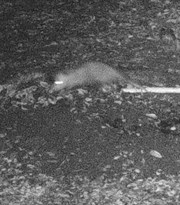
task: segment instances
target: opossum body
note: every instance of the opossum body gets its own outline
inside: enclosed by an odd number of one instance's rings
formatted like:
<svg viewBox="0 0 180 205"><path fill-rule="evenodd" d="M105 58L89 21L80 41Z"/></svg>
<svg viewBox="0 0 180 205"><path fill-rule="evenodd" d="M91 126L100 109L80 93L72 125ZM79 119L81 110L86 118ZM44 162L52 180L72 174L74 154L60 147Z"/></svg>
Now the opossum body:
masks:
<svg viewBox="0 0 180 205"><path fill-rule="evenodd" d="M129 77L124 74L125 73L120 72L105 64L97 62L88 62L90 63L86 63L77 69L66 74L58 73L55 79L55 84L53 90L57 91L66 88L71 88L76 86L96 84L107 84L115 82L119 82L119 84L124 85L129 84L133 86L134 87L142 87L129 79Z"/></svg>

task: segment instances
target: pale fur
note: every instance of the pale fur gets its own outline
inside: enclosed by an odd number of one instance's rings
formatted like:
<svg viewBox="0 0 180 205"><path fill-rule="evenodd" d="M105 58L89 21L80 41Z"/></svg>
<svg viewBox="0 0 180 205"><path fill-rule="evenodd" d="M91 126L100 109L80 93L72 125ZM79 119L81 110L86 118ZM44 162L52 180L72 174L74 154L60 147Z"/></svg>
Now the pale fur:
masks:
<svg viewBox="0 0 180 205"><path fill-rule="evenodd" d="M119 84L123 85L128 84L132 85L134 87L140 87L139 85L130 80L128 76L121 72L116 70L109 66L105 64L97 62L90 62L82 65L81 67L66 74L60 73L57 74L55 81L54 90L60 90L66 88L70 88L81 85L95 84L96 83L102 84L106 84L114 82L119 82Z"/></svg>

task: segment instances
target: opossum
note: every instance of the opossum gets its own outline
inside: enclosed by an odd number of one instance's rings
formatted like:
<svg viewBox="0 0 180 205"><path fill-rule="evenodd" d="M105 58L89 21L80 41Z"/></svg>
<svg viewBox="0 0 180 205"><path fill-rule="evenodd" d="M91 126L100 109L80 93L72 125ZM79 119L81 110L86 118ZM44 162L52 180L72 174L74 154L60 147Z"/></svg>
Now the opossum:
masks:
<svg viewBox="0 0 180 205"><path fill-rule="evenodd" d="M125 74L120 71L118 71L111 67L103 63L97 62L89 62L84 64L75 70L73 70L65 74L61 73L61 72L57 74L55 78L55 82L53 88L54 92L59 90L68 88L68 89L72 88L76 86L88 85L97 84L109 84L114 82L118 82L122 86L126 85L130 85L134 87L140 88L143 87L134 82Z"/></svg>

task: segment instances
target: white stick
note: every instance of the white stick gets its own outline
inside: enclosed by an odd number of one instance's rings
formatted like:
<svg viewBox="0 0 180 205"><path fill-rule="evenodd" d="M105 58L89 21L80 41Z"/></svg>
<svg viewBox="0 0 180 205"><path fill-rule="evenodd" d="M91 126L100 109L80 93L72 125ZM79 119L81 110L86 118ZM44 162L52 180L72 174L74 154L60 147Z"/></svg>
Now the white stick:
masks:
<svg viewBox="0 0 180 205"><path fill-rule="evenodd" d="M57 84L63 84L63 81L55 81L55 84L59 85Z"/></svg>
<svg viewBox="0 0 180 205"><path fill-rule="evenodd" d="M131 88L126 88L122 89L123 92L128 93L180 93L180 87L174 88L176 87L146 87L141 89Z"/></svg>

